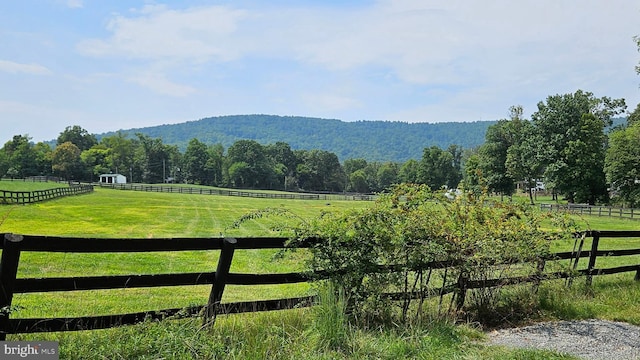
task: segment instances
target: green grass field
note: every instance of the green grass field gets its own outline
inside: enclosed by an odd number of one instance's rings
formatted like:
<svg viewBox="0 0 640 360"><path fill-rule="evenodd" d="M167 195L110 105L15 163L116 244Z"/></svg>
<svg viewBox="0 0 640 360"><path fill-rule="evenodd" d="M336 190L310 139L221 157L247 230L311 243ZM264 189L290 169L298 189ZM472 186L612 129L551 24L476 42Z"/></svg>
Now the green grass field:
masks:
<svg viewBox="0 0 640 360"><path fill-rule="evenodd" d="M247 221L238 228L229 229L237 219L248 212L269 207L285 207L297 216L308 218L324 211L337 211L358 206L367 206L367 203L339 201L329 203L320 201L254 199L220 196L136 192L97 188L94 194L71 197L29 205L21 205L0 207L1 231L21 234L105 238L147 238L249 236L279 236L271 228L284 219L278 218ZM219 251L191 251L193 252L109 254L26 253L21 256L18 277L142 274L215 271ZM205 286L74 292L65 294L62 301L53 301L61 296L55 293L17 295L13 303L23 308L16 315L23 317L60 316L82 315L138 311L178 307L205 303L211 288ZM231 272L264 273L290 272L302 270L303 251L275 260L276 250L237 250L232 265ZM305 295L308 289L308 284L248 287L228 286L223 301L235 301L276 298ZM43 301L53 305L39 306Z"/></svg>
<svg viewBox="0 0 640 360"><path fill-rule="evenodd" d="M185 359L306 358L319 359L404 358L427 359L454 358L519 359L559 359L570 358L555 353L487 347L481 343L482 333L472 325L456 325L435 321L426 327L371 331L353 329L341 348L327 348L319 339L327 334L315 322L319 315L312 309L298 309L289 311L221 317L213 330L202 330L197 319L144 324L106 330L66 333L10 335L7 340L51 340L60 342L61 358L148 358ZM308 219L323 212L370 206L371 202L282 200L124 191L97 188L93 194L75 196L29 205L0 206L0 232L57 236L137 238L244 236L277 236L272 227L287 219L269 218L248 221L235 230L228 227L247 212L268 208L285 208L301 218ZM211 289L207 285L150 289L134 289L15 295L14 304L19 307L14 317L60 317L120 313L204 304ZM118 254L54 254L24 253L21 259L18 277L29 277L214 271L217 263L218 251L180 253ZM596 277L592 288L586 290L580 278L571 289L562 288L562 283L543 286L541 294L544 310L540 319L600 318L640 323L640 285L633 280L633 274ZM237 250L231 272L285 272L302 270L305 254L301 251L276 259L274 250ZM308 284L246 287L232 285L225 290L224 301L276 298L303 295L309 292ZM586 228L601 230L639 230L640 221L590 217L577 220ZM640 246L640 239L603 239L600 248L631 248ZM615 266L629 260L613 258L601 260L603 265ZM43 183L9 183L22 185L18 190L33 190ZM569 250L573 244L558 244L556 250ZM6 188L4 180L0 188Z"/></svg>
<svg viewBox="0 0 640 360"><path fill-rule="evenodd" d="M41 182L28 181L20 180L0 180L0 190L11 191L27 191L46 190L48 189L67 186L67 183Z"/></svg>

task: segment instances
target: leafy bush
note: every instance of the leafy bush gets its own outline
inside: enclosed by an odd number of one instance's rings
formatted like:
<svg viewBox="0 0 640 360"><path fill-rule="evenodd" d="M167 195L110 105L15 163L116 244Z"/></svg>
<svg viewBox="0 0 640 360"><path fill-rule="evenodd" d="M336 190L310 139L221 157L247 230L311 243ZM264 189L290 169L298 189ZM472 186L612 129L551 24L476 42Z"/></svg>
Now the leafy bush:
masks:
<svg viewBox="0 0 640 360"><path fill-rule="evenodd" d="M493 287L472 291L471 302L464 308L467 284L474 280L484 282L494 279L504 279L515 276L534 276L542 271L553 240L571 238L575 229L562 218L555 218L553 214L541 214L534 208L524 204L494 201L484 194L477 196L468 192L451 199L422 185L399 185L387 194L382 194L371 208L349 211L342 213L327 213L315 220L302 223L294 229L295 235L289 244L294 247L310 241L312 255L309 261L310 268L340 288L349 301L347 310L353 319L365 324L395 321L418 321L424 314L423 307L428 298L435 294L440 296L440 306L446 293L455 292L446 312L466 310L472 313L491 313L493 307L497 308L496 296L502 282ZM549 226L563 230L550 233ZM563 221L554 225L546 219Z"/></svg>

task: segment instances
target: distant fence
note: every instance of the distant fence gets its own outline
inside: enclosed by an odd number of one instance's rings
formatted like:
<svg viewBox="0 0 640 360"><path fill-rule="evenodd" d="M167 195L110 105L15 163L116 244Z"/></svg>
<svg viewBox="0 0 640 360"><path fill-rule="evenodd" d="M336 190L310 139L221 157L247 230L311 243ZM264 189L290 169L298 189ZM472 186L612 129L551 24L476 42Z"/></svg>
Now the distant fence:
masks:
<svg viewBox="0 0 640 360"><path fill-rule="evenodd" d="M67 196L83 194L89 193L93 191L93 185L80 184L78 185L72 185L68 187L54 188L45 190L27 191L12 191L0 190L0 204L25 204L38 202L57 198Z"/></svg>
<svg viewBox="0 0 640 360"><path fill-rule="evenodd" d="M34 182L66 182L66 181L58 177L48 176L28 176L30 177L20 178L15 178L5 177L1 178L1 180L6 181L13 181Z"/></svg>
<svg viewBox="0 0 640 360"><path fill-rule="evenodd" d="M282 193L260 192L241 190L218 189L201 187L187 187L167 185L123 184L105 184L99 183L100 187L122 190L127 190L153 192L159 192L188 194L215 195L259 198L274 199L322 200L357 200L368 201L376 199L374 195L362 195L358 194L350 195L326 194L294 193Z"/></svg>
<svg viewBox="0 0 640 360"><path fill-rule="evenodd" d="M540 209L544 211L554 211L567 212L575 214L603 216L636 219L640 219L640 210L631 208L618 208L603 206L596 206L585 204L540 204Z"/></svg>
<svg viewBox="0 0 640 360"><path fill-rule="evenodd" d="M205 321L214 321L216 314L225 314L289 309L314 305L314 296L230 303L220 303L226 285L290 284L311 281L309 275L304 273L255 274L229 273L235 250L270 249L281 249L285 247L287 238L184 238L162 239L97 239L0 234L4 237L0 265L0 340L4 340L8 334L102 329L139 323L149 319L183 318L204 315ZM204 305L112 315L67 318L11 318L12 300L15 293L37 293L57 291L95 290L189 285L212 285L208 302ZM101 276L35 278L18 277L19 255L23 252L102 253L125 252L157 252L198 251L217 250L221 251L215 272ZM549 260L571 260L573 272L540 273L534 276L489 280L466 279L464 283L458 282L452 285L444 285L427 293L441 295L454 292L462 295L463 302L466 290L513 284L585 275L589 285L593 276L636 271L636 280L640 279L640 263L632 265L609 268L596 268L597 257L640 255L640 249L612 250L600 250L601 238L640 237L640 231L592 231L583 233L580 244L573 251L552 254ZM404 299L425 294L392 293L384 295L394 299ZM445 262L435 262L424 265L426 269L443 269L452 265ZM591 249L582 250L586 236L592 238ZM579 268L578 263L581 258L589 258L586 268Z"/></svg>

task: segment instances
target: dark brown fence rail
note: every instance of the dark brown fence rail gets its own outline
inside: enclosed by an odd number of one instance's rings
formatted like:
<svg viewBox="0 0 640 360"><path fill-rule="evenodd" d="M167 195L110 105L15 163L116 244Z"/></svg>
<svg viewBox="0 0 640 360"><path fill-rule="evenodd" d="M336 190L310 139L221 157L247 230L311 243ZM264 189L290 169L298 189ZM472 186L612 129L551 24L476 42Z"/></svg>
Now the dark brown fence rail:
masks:
<svg viewBox="0 0 640 360"><path fill-rule="evenodd" d="M67 187L54 188L45 190L27 191L12 191L0 190L0 204L25 204L38 202L57 198L67 196L83 194L89 193L93 191L93 185L82 184L80 185L74 185Z"/></svg>
<svg viewBox="0 0 640 360"><path fill-rule="evenodd" d="M28 176L30 177L20 178L3 177L0 180L5 181L36 182L66 182L66 181L58 177L48 176Z"/></svg>
<svg viewBox="0 0 640 360"><path fill-rule="evenodd" d="M178 193L183 194L217 195L243 197L277 199L319 200L349 200L370 201L374 200L378 197L374 195L358 194L328 194L308 193L277 193L236 190L218 189L199 187L190 187L166 185L124 184L102 184L101 182L100 187L122 190L153 192Z"/></svg>
<svg viewBox="0 0 640 360"><path fill-rule="evenodd" d="M636 219L640 219L640 210L631 208L618 208L606 206L596 206L585 204L540 204L540 209L544 211L550 211L567 212L575 214L603 216Z"/></svg>
<svg viewBox="0 0 640 360"><path fill-rule="evenodd" d="M100 184L100 187L122 190L126 190L152 192L161 192L187 194L214 195L245 197L259 198L280 199L291 199L314 200L318 200L320 195L314 194L273 193L254 192L237 190L214 189L206 188L192 187L170 186L172 185L165 186L138 184Z"/></svg>
<svg viewBox="0 0 640 360"><path fill-rule="evenodd" d="M8 334L101 329L138 323L148 319L178 318L203 315L206 321L212 322L217 314L278 310L313 305L314 297L302 297L230 303L220 303L225 285L289 284L311 281L307 273L256 274L228 273L235 251L258 249L284 249L287 239L278 237L260 238L180 238L158 239L112 239L53 237L9 234L1 234L3 238L0 262L0 341ZM91 290L191 285L212 285L208 302L204 305L121 314L67 318L10 318L14 293ZM216 272L71 277L21 278L17 277L20 254L26 252L102 253L127 252L167 252L196 250L217 250L221 252ZM429 292L435 295L464 291L479 288L585 275L589 284L593 276L635 271L639 280L640 264L607 268L598 268L595 261L600 257L610 257L640 255L640 249L609 250L600 248L602 238L640 238L640 231L592 231L583 233L579 244L574 251L551 254L549 260L570 260L573 267L573 272L542 273L535 276L495 280L468 280L463 284L449 285ZM386 293L392 299L401 299L425 294ZM446 262L427 263L427 268L440 269L453 265ZM581 268L577 265L582 258L588 258L586 267ZM586 238L592 238L590 249L583 249Z"/></svg>

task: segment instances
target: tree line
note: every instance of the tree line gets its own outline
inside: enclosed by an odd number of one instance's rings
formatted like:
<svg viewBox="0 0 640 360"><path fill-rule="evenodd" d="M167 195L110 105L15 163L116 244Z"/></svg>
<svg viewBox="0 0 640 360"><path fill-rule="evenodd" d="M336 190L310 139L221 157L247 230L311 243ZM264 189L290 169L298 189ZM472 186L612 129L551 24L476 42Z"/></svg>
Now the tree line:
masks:
<svg viewBox="0 0 640 360"><path fill-rule="evenodd" d="M624 99L599 98L588 92L580 90L573 93L553 95L538 104L530 119L524 119L522 106L511 106L508 119L499 120L487 129L484 144L474 149L464 149L456 144L444 149L434 146L424 148L422 157L401 162L371 162L362 158L348 159L341 163L336 154L325 150L293 150L285 141L264 145L254 140L238 140L226 149L220 144L207 144L195 138L190 140L184 152L174 145L164 144L162 139L138 133L133 138L121 132L97 140L95 135L77 125L68 127L58 135L55 148L43 142L35 143L26 135L16 135L0 149L0 176L18 177L50 175L81 181L97 181L100 174L119 173L127 176L129 182L152 183L174 182L247 189L267 189L295 191L376 193L384 191L394 184L407 183L426 184L433 189L462 187L477 191L484 189L503 195L512 195L521 183L532 200L537 181L543 181L547 190L572 202L595 204L609 204L612 200L628 206L637 206L640 201L640 104L628 117L626 123L612 128L612 118L627 111Z"/></svg>
<svg viewBox="0 0 640 360"><path fill-rule="evenodd" d="M342 164L336 154L326 150L293 150L285 141L264 145L254 140L238 140L226 149L220 144L207 144L195 138L191 139L183 152L176 146L164 144L162 139L138 133L133 138L121 132L98 139L80 126L75 125L68 127L58 135L54 148L45 142L33 143L28 135L16 135L0 149L0 176L16 178L51 175L71 180L96 182L101 174L118 173L126 176L129 182L148 183L159 183L172 182L246 189L267 189L297 191L374 193L383 191L392 185L403 182L422 182L438 188L444 185L457 186L461 177L461 160L462 150L455 145L444 151L435 146L425 150L425 158L421 161L410 160L404 163L390 162L368 162L363 159L348 159Z"/></svg>

